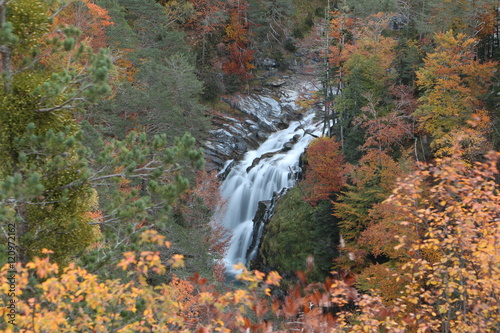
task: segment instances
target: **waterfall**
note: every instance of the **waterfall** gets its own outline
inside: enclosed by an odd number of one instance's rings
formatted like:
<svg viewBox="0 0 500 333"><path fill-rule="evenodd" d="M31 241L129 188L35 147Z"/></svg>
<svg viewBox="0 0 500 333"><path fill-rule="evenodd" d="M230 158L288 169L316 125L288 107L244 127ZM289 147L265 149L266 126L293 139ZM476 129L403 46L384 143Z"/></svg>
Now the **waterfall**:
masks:
<svg viewBox="0 0 500 333"><path fill-rule="evenodd" d="M299 171L299 158L312 139L313 135L305 134L309 132L320 133L319 124L314 122L314 114L309 114L300 121L291 122L288 128L271 134L268 139L255 150L247 152L243 158L230 171L221 186L221 195L227 203L222 218L222 223L233 235L231 244L225 259L227 269L229 274L235 274L233 266L238 263L246 263L246 254L252 239L253 223L252 221L257 210L258 202L271 199L274 192L279 192L282 188L294 186L294 174ZM283 152L283 146L295 137L296 143L288 150Z"/></svg>

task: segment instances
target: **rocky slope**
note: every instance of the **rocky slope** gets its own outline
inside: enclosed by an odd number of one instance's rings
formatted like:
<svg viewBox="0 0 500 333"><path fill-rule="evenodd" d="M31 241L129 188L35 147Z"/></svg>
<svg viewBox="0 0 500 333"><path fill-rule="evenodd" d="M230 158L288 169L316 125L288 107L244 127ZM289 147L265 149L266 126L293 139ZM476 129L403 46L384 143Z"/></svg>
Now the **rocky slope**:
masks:
<svg viewBox="0 0 500 333"><path fill-rule="evenodd" d="M211 131L205 147L207 163L210 169L223 170L228 161L241 159L247 151L255 149L268 138L270 134L287 127L289 123L302 117L301 110L296 101L299 96L306 97L317 88L311 77L303 74L295 74L288 76L273 76L272 79L265 80L264 86L255 87L251 93L240 93L230 96L221 97L222 101L228 104L234 111L231 115L220 113L214 115L212 119L215 129Z"/></svg>

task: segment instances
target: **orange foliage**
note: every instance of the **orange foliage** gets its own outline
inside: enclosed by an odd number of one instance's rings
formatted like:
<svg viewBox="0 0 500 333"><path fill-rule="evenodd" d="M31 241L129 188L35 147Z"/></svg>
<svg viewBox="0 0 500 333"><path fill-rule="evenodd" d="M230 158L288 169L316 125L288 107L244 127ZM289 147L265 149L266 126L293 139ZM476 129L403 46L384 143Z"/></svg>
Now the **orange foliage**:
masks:
<svg viewBox="0 0 500 333"><path fill-rule="evenodd" d="M103 221L102 211L98 210L99 211L93 211L88 213L89 216L91 220Z"/></svg>
<svg viewBox="0 0 500 333"><path fill-rule="evenodd" d="M200 43L203 39L204 35L213 33L217 30L223 27L225 21L221 19L222 13L227 11L229 3L217 0L190 0L190 3L193 7L194 12L192 16L189 17L184 25L188 30L192 30L194 32L189 34L194 44Z"/></svg>
<svg viewBox="0 0 500 333"><path fill-rule="evenodd" d="M139 254L128 251L118 265L133 278L130 282L101 279L72 263L62 270L47 258L36 258L25 267L17 264L12 267L5 265L0 271L0 290L7 296L11 274L15 270L17 299L16 327L0 322L0 328L7 333L19 330L26 332L70 332L86 330L108 332L118 329L122 332L285 332L296 331L313 332L491 332L498 328L500 296L500 190L494 179L498 172L496 168L500 153L492 153L485 157L485 163L475 163L473 168L460 160L459 153L430 167L424 166L412 176L401 182L389 202L401 212L396 219L405 218L401 225L412 230L416 238L399 235L399 244L395 249L407 252L406 263L399 270L389 270L381 266L373 266L357 282L367 288L383 289L392 301L385 304L375 289L364 295L354 288L356 281L351 274L339 274L336 280L328 278L323 282L306 285L305 274L299 274L300 283L290 287L284 297L272 297L271 289L280 283L281 277L276 273L249 272L243 265L234 268L243 270L238 278L246 287L222 292L196 275L189 281L174 278L171 283L153 287L147 283L146 274L151 271L161 275L167 272L157 252L145 251ZM158 232L150 230L140 236L140 241L158 245L170 245ZM7 297L0 296L0 315L8 320ZM182 258L172 258L169 270L182 264Z"/></svg>
<svg viewBox="0 0 500 333"><path fill-rule="evenodd" d="M344 165L344 158L340 148L340 144L333 138L322 137L312 141L307 150L307 161L308 165L306 173L306 177L303 183L306 186L308 194L306 200L314 204L321 200L328 199L331 194L340 190L345 185L346 179L347 171Z"/></svg>
<svg viewBox="0 0 500 333"><path fill-rule="evenodd" d="M212 219L212 216L217 210L218 214L214 217L214 221L218 219L224 211L225 203L219 192L220 184L215 171L208 172L204 170L199 170L196 175L196 182L194 188L187 190L183 195L179 207L178 207L188 225L192 226L206 223Z"/></svg>
<svg viewBox="0 0 500 333"><path fill-rule="evenodd" d="M358 187L363 188L363 187L372 186L375 181L378 181L378 186L387 191L391 192L398 177L402 176L403 174L397 163L385 152L377 150L370 150L360 159L359 164L351 173L352 182Z"/></svg>
<svg viewBox="0 0 500 333"><path fill-rule="evenodd" d="M483 163L476 162L472 167L460 158L461 153L459 148L455 147L456 152L451 157L438 161L437 165L424 168L418 171L395 191L392 200L400 204L406 214L405 222L420 239L413 241L400 237L400 247L407 250L411 258L404 268L406 277L411 281L406 285L405 296L402 301L416 306L419 314L414 320L419 327L432 331L477 332L494 331L500 321L498 314L500 299L500 284L498 278L500 263L500 190L494 179L498 172L496 168L500 153L488 153Z"/></svg>
<svg viewBox="0 0 500 333"><path fill-rule="evenodd" d="M137 74L138 70L133 64L130 60L126 59L123 54L122 58L117 59L115 64L118 68L119 74L119 78L117 78L121 81L125 80L130 83L134 82L135 80L135 75ZM130 49L122 49L123 53L127 53L131 51Z"/></svg>
<svg viewBox="0 0 500 333"><path fill-rule="evenodd" d="M383 298L384 304L393 304L396 299L400 297L405 285L402 281L397 281L399 274L396 272L402 268L400 267L391 268L390 265L373 264L364 269L362 273L357 276L358 280L358 287L362 290L366 292L373 290L377 290ZM404 280L408 283L408 278Z"/></svg>
<svg viewBox="0 0 500 333"><path fill-rule="evenodd" d="M330 13L333 17L330 22L330 36L332 39L332 45L328 47L330 48L329 58L328 60L333 67L342 67L342 65L348 58L348 57L352 43L352 36L356 21L352 18L348 17L345 12L338 11L334 11Z"/></svg>
<svg viewBox="0 0 500 333"><path fill-rule="evenodd" d="M334 17L331 21L330 30L330 35L333 39L333 44L330 48L330 53L329 62L334 66L344 69L343 65L353 54L357 54L368 59L376 57L379 67L386 69L391 68L393 59L393 49L396 44L396 39L389 37L385 37L382 33L387 27L391 16L390 14L380 13L370 15L362 25L358 25L354 19L350 18L343 12L333 12ZM345 73L339 73L339 75L345 75Z"/></svg>
<svg viewBox="0 0 500 333"><path fill-rule="evenodd" d="M361 148L365 150L374 149L381 151L389 152L397 146L401 148L405 140L413 137L414 126L411 114L415 107L411 104L416 104L414 99L409 98L408 95L403 95L396 103L396 107L394 111L381 115L376 106L376 102L372 100L371 96L366 96L368 100L368 104L361 109L363 113L356 120L362 127L366 128L366 139ZM404 94L405 88L400 86L398 91Z"/></svg>
<svg viewBox="0 0 500 333"><path fill-rule="evenodd" d="M406 219L406 214L402 208L391 201L384 201L384 202L376 204L370 209L369 214L370 223L365 231L363 231L358 241L358 245L368 251L376 258L382 256L389 258L398 260L407 256L405 249L394 249L400 243L396 237L400 237L404 236L407 240L415 239L415 235L407 226L400 223Z"/></svg>
<svg viewBox="0 0 500 333"><path fill-rule="evenodd" d="M82 34L79 40L85 40L95 50L102 48L107 47L107 38L105 32L106 27L114 24L111 20L107 10L93 3L89 0L84 0L78 4L76 3L68 7L58 15L57 15L53 23L57 26L62 25L71 25L76 27L81 30Z"/></svg>
<svg viewBox="0 0 500 333"><path fill-rule="evenodd" d="M423 67L417 71L417 85L425 92L420 99L421 105L418 110L419 119L422 128L438 139L453 130L464 127L472 114L484 106L484 97L490 85L496 63L492 62L481 63L475 59L474 46L477 41L462 34L455 35L453 31L435 35L437 45L435 51L426 56Z"/></svg>
<svg viewBox="0 0 500 333"><path fill-rule="evenodd" d="M174 301L178 302L179 315L184 319L185 323L188 327L193 325L192 321L195 321L195 319L198 315L198 309L197 298L195 294L195 289L193 285L188 281L179 279L174 273L172 280L169 285L174 288Z"/></svg>
<svg viewBox="0 0 500 333"><path fill-rule="evenodd" d="M228 57L227 61L223 65L223 69L225 73L238 75L241 79L245 80L250 78L253 76L249 71L255 67L252 63L254 51L250 50L249 45L249 22L247 18L248 4L242 1L235 5L230 10L230 20L226 28L226 34L225 41L227 45Z"/></svg>

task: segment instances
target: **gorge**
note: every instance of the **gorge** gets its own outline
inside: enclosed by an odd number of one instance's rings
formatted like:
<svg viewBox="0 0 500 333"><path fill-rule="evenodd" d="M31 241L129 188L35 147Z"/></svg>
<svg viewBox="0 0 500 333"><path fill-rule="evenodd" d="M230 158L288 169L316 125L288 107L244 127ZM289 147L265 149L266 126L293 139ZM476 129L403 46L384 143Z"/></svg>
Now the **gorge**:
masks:
<svg viewBox="0 0 500 333"><path fill-rule="evenodd" d="M281 97L278 101L268 95L242 96L236 99L236 104L241 111L251 115L258 115L260 129L254 127L257 133L274 131L256 149L247 151L239 160L230 160L225 162L224 167L220 173L224 179L220 189L225 206L216 214L217 218L232 234L232 241L225 259L227 271L230 275L237 274L233 267L237 263L245 263L257 255L259 239L251 239L255 237L261 237L264 225L254 223L254 217L257 211L259 202L270 200L274 194L294 185L301 170L299 164L300 156L313 138L321 133L320 124L315 118L315 112L311 110L304 115L297 113L298 108L295 102L302 91L312 84L304 81L299 84L294 84L292 89L279 90ZM246 134L240 125L241 135L235 139L242 140ZM255 122L246 120L245 124L256 126ZM218 135L226 130L220 129L213 132ZM297 119L286 124L284 119ZM208 146L215 147L214 143ZM250 243L252 247L249 251ZM224 145L220 144L221 149Z"/></svg>

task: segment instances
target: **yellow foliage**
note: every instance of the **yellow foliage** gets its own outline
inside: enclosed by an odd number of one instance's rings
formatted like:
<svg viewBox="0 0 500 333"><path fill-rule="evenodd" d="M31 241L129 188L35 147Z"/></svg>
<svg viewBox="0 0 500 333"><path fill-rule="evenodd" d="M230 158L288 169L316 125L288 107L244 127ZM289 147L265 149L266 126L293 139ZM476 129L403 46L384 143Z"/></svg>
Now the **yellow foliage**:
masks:
<svg viewBox="0 0 500 333"><path fill-rule="evenodd" d="M281 278L278 273L251 272L242 265L234 267L241 270L240 279L248 287L220 292L196 275L191 282L174 277L169 284L150 286L145 277L151 270L163 275L167 269L156 251L126 252L119 266L134 278L129 282L102 279L73 263L61 270L47 258L37 258L25 266L15 265L17 302L16 328L25 332L81 332L85 331L108 332L279 332L300 330L308 332L494 332L500 322L500 203L500 189L494 181L499 153L490 153L484 161L471 167L455 155L416 173L401 183L391 198L406 214L406 227L414 229L415 237L399 237L402 247L409 249L409 259L402 267L393 268L376 265L362 277L368 293L362 294L355 290L350 277L290 289L283 299L272 299L270 286L279 284ZM5 295L9 290L10 266L6 265L0 271L0 289ZM143 241L162 246L166 242L153 231L140 235ZM0 297L0 315L7 320L6 297ZM375 289L392 295L389 302L383 300ZM13 332L13 328L0 323L2 331ZM270 324L271 314L280 320ZM169 264L182 260L178 254ZM348 311L348 304L354 304L356 308Z"/></svg>

